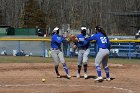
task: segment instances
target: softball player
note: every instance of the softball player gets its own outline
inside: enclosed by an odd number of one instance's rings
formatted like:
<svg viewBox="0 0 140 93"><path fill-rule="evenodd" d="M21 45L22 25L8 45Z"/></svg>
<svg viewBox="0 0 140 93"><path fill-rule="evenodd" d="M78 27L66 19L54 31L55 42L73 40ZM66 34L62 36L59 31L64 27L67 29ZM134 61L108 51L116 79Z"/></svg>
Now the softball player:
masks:
<svg viewBox="0 0 140 93"><path fill-rule="evenodd" d="M70 79L71 77L68 73L68 69L65 62L63 52L61 50L61 45L62 41L66 38L59 36L59 28L57 27L55 27L53 31L53 35L51 39L51 43L52 53L51 53L53 60L54 58L55 67L55 71L57 75L57 78L61 78L61 77L58 71L59 61L61 62L66 73L67 78Z"/></svg>
<svg viewBox="0 0 140 93"><path fill-rule="evenodd" d="M81 34L77 35L78 42L76 44L75 42L75 46L78 48L78 69L77 78L80 78L80 73L82 65L83 63L84 71L84 78L87 79L88 78L87 73L87 65L89 50L88 48L90 44L91 43L85 40L86 34L86 27L81 27Z"/></svg>
<svg viewBox="0 0 140 93"><path fill-rule="evenodd" d="M96 34L95 34L89 38L86 39L87 41L96 40L96 42L99 48L99 51L96 56L95 61L95 65L98 76L99 77L94 80L97 81L102 81L103 79L101 73L101 69L100 65L102 62L102 65L106 74L106 80L110 81L108 80L110 80L109 69L107 64L108 64L109 51L110 47L110 42L103 28L99 26L96 26L95 31L96 29Z"/></svg>

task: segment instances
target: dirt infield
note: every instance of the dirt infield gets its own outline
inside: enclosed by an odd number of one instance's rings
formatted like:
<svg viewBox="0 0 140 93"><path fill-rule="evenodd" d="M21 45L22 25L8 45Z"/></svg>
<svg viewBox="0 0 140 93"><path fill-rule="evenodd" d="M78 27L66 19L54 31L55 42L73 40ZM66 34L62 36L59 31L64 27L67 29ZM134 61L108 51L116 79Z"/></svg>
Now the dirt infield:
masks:
<svg viewBox="0 0 140 93"><path fill-rule="evenodd" d="M61 74L63 77L58 79L55 74L54 71L53 67L53 63L0 63L0 93L140 93L140 65L128 64L123 65L119 64L110 64L110 72L112 79L111 81L103 81L102 83L98 83L94 81L95 75L96 77L96 72L94 68L92 63L90 63L88 67L88 71L89 79L86 80L82 77L79 79L76 78L77 67L76 63L68 63L69 72L72 77L70 80L66 78L65 79L65 74L61 64L59 68ZM42 82L41 80L42 78L46 78L46 82ZM81 75L83 76L83 69ZM104 73L103 76L105 76Z"/></svg>

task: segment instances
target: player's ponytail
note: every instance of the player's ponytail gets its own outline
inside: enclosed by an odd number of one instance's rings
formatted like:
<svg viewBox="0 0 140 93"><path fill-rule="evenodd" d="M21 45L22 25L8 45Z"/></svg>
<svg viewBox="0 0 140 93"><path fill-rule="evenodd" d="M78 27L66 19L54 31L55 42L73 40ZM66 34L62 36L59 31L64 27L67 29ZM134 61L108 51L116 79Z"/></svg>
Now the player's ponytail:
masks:
<svg viewBox="0 0 140 93"><path fill-rule="evenodd" d="M107 37L107 35L104 29L101 29L101 33L106 37Z"/></svg>
<svg viewBox="0 0 140 93"><path fill-rule="evenodd" d="M98 26L95 27L95 29L99 32L101 32L106 38L107 36L107 35L105 31L102 27L98 25Z"/></svg>

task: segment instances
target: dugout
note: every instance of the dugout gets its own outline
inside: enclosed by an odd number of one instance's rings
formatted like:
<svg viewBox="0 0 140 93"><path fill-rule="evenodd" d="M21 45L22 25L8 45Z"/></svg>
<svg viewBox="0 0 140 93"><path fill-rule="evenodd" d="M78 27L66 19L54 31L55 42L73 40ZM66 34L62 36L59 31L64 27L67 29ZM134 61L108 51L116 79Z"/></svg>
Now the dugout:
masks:
<svg viewBox="0 0 140 93"><path fill-rule="evenodd" d="M36 28L15 28L15 35L37 35L37 33Z"/></svg>
<svg viewBox="0 0 140 93"><path fill-rule="evenodd" d="M37 35L42 37L46 34L46 30L45 29L41 29L37 28L36 31L37 29Z"/></svg>
<svg viewBox="0 0 140 93"><path fill-rule="evenodd" d="M7 27L7 35L15 35L15 29L13 27L9 27L8 29Z"/></svg>
<svg viewBox="0 0 140 93"><path fill-rule="evenodd" d="M27 35L25 36L33 35L44 36L45 33L46 35L46 30L44 29L39 29L39 30L35 28L15 28L8 26L0 26L0 36L14 35Z"/></svg>
<svg viewBox="0 0 140 93"><path fill-rule="evenodd" d="M1 25L0 28L0 36L12 35L16 34L14 32L14 28L9 26Z"/></svg>
<svg viewBox="0 0 140 93"><path fill-rule="evenodd" d="M0 36L6 36L7 34L6 28L0 28Z"/></svg>

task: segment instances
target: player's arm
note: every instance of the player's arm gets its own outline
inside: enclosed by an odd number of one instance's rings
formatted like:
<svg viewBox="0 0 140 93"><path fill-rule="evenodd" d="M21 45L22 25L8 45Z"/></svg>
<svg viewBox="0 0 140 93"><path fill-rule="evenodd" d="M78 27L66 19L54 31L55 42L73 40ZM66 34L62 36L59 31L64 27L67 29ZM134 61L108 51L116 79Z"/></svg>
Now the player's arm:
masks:
<svg viewBox="0 0 140 93"><path fill-rule="evenodd" d="M96 35L93 35L93 36L86 38L84 39L88 41L96 40Z"/></svg>
<svg viewBox="0 0 140 93"><path fill-rule="evenodd" d="M60 36L58 37L54 36L53 38L52 36L53 41L57 43L61 43L64 39L64 38Z"/></svg>
<svg viewBox="0 0 140 93"><path fill-rule="evenodd" d="M74 42L73 48L76 49L78 44L77 42Z"/></svg>

